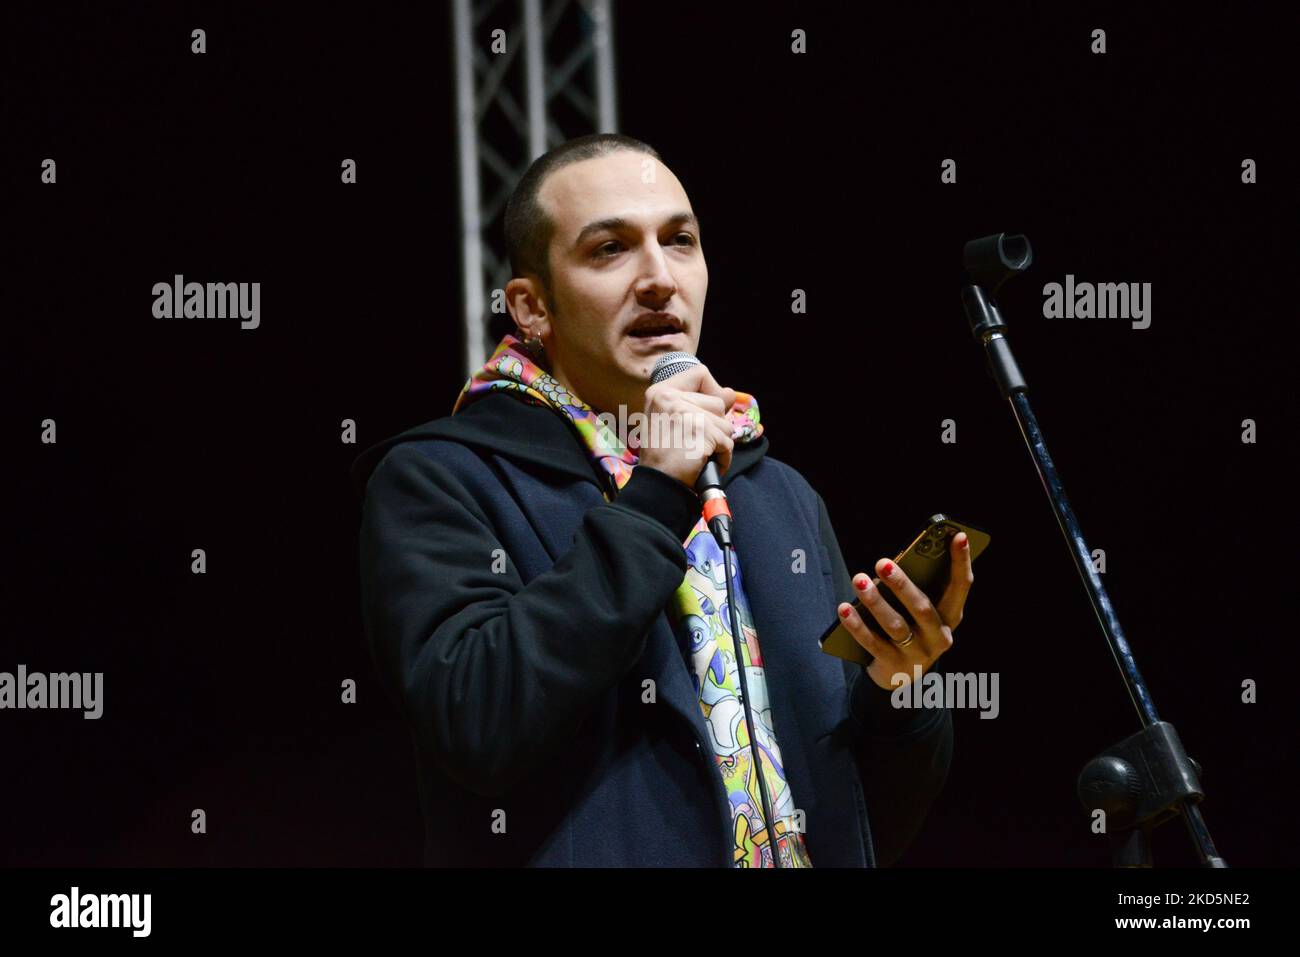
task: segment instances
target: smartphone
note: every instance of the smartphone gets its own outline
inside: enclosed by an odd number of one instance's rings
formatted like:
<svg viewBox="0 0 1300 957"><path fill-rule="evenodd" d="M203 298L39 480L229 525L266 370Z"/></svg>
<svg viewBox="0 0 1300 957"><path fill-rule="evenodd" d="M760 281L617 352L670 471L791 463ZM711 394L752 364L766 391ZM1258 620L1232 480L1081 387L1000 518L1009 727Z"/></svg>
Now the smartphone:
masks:
<svg viewBox="0 0 1300 957"><path fill-rule="evenodd" d="M937 604L948 582L951 564L950 546L952 538L961 531L967 533L972 563L984 550L992 539L985 531L942 514L932 515L927 526L893 561L915 585ZM874 659L856 640L839 617L819 638L821 651L867 667ZM882 585L879 576L872 579L881 596L912 626L916 625L914 619L888 585ZM872 614L855 595L851 604L870 629L885 640L889 640Z"/></svg>

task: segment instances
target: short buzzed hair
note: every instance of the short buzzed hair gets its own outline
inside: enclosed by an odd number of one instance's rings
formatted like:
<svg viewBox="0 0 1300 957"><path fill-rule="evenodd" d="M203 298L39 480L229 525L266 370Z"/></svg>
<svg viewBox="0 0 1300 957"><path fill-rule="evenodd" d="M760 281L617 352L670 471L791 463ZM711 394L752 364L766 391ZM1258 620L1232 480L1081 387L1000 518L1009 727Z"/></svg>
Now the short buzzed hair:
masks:
<svg viewBox="0 0 1300 957"><path fill-rule="evenodd" d="M572 139L553 148L532 162L511 194L505 208L504 225L506 247L513 276L520 277L530 273L540 277L544 286L549 287L550 281L549 247L556 226L539 203L538 194L545 180L552 172L571 164L622 150L644 153L662 162L659 153L649 145L632 137L616 133L595 133Z"/></svg>

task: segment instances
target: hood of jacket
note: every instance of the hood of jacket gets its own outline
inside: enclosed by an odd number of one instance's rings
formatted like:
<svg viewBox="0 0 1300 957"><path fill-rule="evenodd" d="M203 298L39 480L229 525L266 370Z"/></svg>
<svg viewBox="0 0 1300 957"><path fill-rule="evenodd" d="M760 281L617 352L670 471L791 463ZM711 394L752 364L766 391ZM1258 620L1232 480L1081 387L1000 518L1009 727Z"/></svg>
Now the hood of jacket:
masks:
<svg viewBox="0 0 1300 957"><path fill-rule="evenodd" d="M502 456L535 469L589 481L600 489L606 489L608 480L595 462L589 457L572 425L553 409L524 402L513 396L503 393L486 396L457 413L426 422L372 445L354 460L349 473L358 495L364 497L366 485L375 468L390 450L404 443L436 439L449 440ZM731 466L721 478L724 488L737 476L754 467L768 451L767 435L761 435L757 440L735 446Z"/></svg>

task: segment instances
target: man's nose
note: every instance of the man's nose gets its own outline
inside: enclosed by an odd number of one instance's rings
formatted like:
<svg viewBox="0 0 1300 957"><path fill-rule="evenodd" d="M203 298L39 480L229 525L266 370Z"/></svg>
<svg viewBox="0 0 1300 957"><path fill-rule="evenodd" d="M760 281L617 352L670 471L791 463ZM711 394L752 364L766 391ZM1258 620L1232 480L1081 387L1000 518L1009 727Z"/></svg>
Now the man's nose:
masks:
<svg viewBox="0 0 1300 957"><path fill-rule="evenodd" d="M658 302L665 301L675 294L677 288L675 280L669 268L667 259L662 248L656 240L646 246L646 252L642 258L641 273L636 285L636 291L640 297L654 300Z"/></svg>

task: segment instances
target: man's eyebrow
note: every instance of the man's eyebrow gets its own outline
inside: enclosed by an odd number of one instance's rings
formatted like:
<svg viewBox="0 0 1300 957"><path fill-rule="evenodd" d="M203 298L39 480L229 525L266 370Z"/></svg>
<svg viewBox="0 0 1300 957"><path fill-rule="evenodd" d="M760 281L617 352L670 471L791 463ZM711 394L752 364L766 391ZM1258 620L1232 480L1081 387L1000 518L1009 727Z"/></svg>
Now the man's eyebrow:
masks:
<svg viewBox="0 0 1300 957"><path fill-rule="evenodd" d="M584 241L593 234L606 230L616 230L629 228L632 224L627 220L621 217L608 217L599 220L593 221L584 226L577 236L574 242L574 248L581 246ZM702 228L696 215L688 211L679 211L668 216L664 222L663 226L691 225L698 231Z"/></svg>

